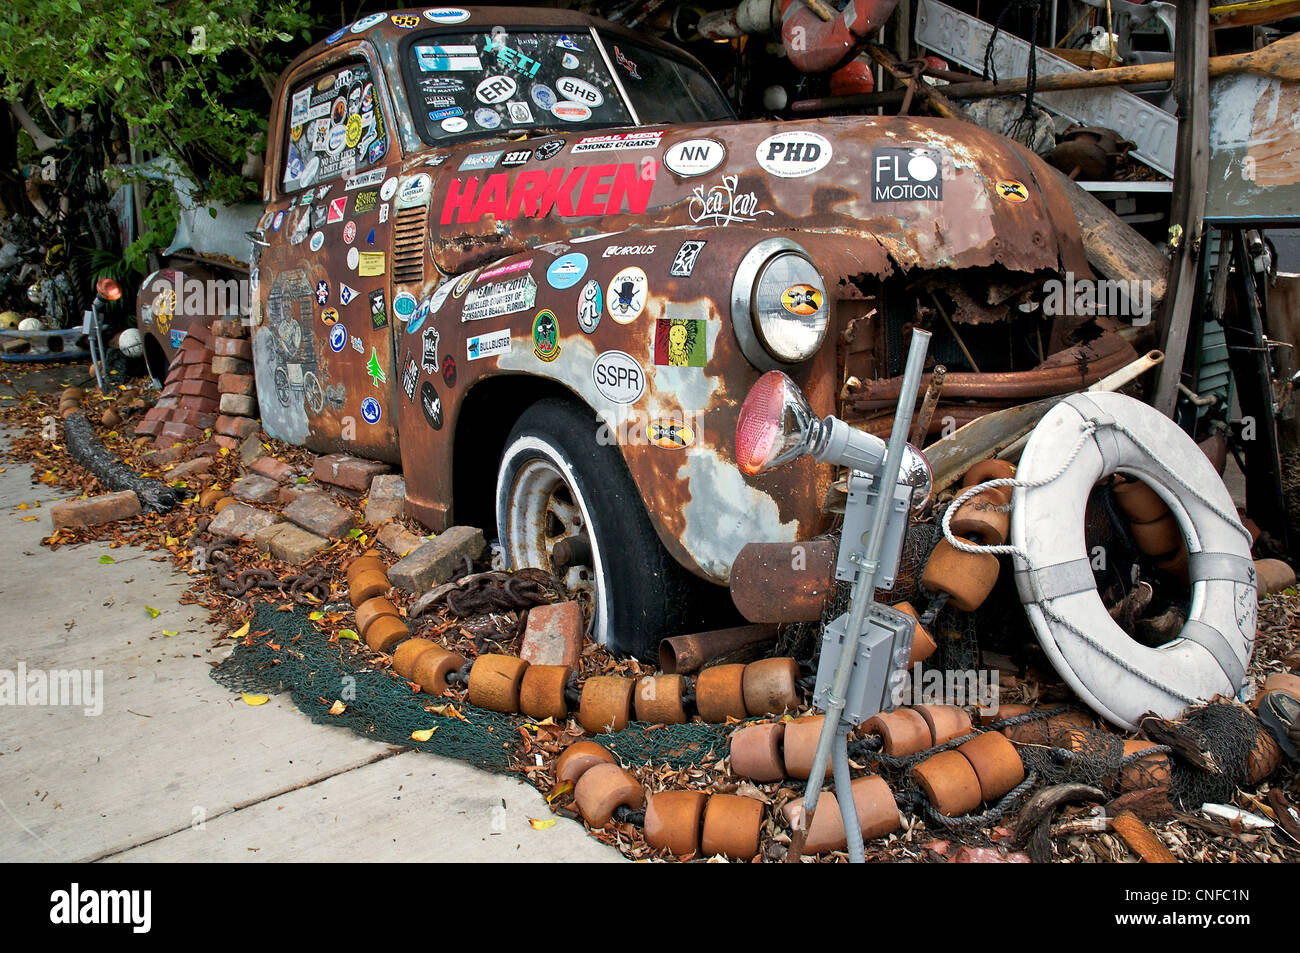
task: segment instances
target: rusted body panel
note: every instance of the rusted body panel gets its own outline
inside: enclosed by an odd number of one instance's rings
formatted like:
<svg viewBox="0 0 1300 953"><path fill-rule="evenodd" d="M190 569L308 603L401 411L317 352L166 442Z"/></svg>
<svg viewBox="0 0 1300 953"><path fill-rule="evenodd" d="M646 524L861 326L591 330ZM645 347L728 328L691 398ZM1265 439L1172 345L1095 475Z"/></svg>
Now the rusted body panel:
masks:
<svg viewBox="0 0 1300 953"><path fill-rule="evenodd" d="M743 476L733 463L734 429L741 401L760 372L743 354L733 325L732 284L742 257L775 234L799 243L824 276L832 330L814 358L788 370L820 413L834 412L841 385L835 328L864 313L863 284L915 270L1090 274L1068 201L1053 172L1030 153L983 130L956 122L870 117L564 131L508 141L495 137L438 149L421 144L412 121L396 52L401 42L425 27L417 10L316 46L285 72L269 137L263 250L256 268L260 309L253 339L263 420L269 433L323 451L339 450L403 463L411 512L436 530L455 520L452 468L495 481L497 460L482 457L458 421L475 388L507 374L541 378L568 390L610 424L592 437L617 442L662 542L684 567L726 583L733 559L750 540L805 540L825 528L820 505L832 475L808 461L758 477ZM283 192L278 178L289 142L285 102L305 81L368 66L376 105L389 130L387 152L358 173L364 185L338 179L320 194ZM491 9L473 13L463 29L486 29L484 22L587 29L592 20L559 11ZM666 159L675 146L706 139L712 159L676 172ZM378 292L388 308L383 328L370 321L366 303ZM355 251L383 255L377 266L361 269ZM780 154L792 145L808 162L783 162ZM329 210L338 198L346 199L341 220ZM358 204L356 196L374 190L380 200ZM346 345L339 349L336 324L346 324ZM356 293L345 304L337 298L343 284ZM287 366L298 365L285 401ZM319 387L302 385L308 365ZM923 159L908 179L909 157Z"/></svg>

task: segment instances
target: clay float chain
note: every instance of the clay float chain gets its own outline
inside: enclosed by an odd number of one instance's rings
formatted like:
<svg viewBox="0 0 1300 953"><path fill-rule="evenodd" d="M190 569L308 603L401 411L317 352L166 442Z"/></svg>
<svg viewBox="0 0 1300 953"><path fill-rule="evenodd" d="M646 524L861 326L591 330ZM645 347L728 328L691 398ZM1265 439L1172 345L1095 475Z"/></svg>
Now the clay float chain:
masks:
<svg viewBox="0 0 1300 953"><path fill-rule="evenodd" d="M572 685L574 674L569 666L531 665L525 660L500 654L486 654L474 659L466 680L469 703L497 712L560 720L567 717L576 694L579 721L590 734L622 730L634 719L657 724L675 724L689 722L690 683L684 676L664 675L634 679L601 675L587 679L578 694ZM410 631L397 608L386 597L391 588L383 561L369 553L352 561L347 568L349 595L355 608L357 633L375 652L394 653L393 670L431 694L442 694L450 682L457 683L467 660L427 639L410 639ZM719 665L700 672L695 684L695 707L703 721L722 723L729 717L738 719L796 709L800 703L798 662L791 658L772 658L746 664Z"/></svg>
<svg viewBox="0 0 1300 953"><path fill-rule="evenodd" d="M574 800L585 821L594 828L603 827L623 809L636 811L645 805L645 837L653 849L667 848L677 856L703 853L708 856L722 855L736 861L747 861L758 854L764 811L764 802L743 796L692 791L666 791L651 795L648 802L640 782L620 765L608 750L593 741L580 741L567 748L556 761L556 783L574 783Z"/></svg>
<svg viewBox="0 0 1300 953"><path fill-rule="evenodd" d="M1000 565L997 556L987 553L967 553L956 549L943 537L932 551L922 573L921 584L927 592L947 594L949 603L963 612L973 612L986 600L997 581ZM978 494L964 503L953 517L950 526L955 536L975 545L1003 545L1009 535L1009 513L1000 509L1010 505L1012 491L1011 487L995 487ZM1015 477L1015 466L1005 461L990 459L977 464L965 473L962 483L964 489L989 480Z"/></svg>

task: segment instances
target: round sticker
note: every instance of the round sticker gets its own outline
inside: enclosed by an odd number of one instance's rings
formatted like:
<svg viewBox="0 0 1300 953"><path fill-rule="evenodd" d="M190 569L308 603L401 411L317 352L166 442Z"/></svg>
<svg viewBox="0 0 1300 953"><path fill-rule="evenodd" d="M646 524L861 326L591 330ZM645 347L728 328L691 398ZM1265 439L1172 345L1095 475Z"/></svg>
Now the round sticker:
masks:
<svg viewBox="0 0 1300 953"><path fill-rule="evenodd" d="M647 284L646 274L641 268L633 266L622 269L614 276L607 289L608 308L611 316L617 323L628 324L635 320L642 312L646 304Z"/></svg>
<svg viewBox="0 0 1300 953"><path fill-rule="evenodd" d="M555 117L568 122L583 122L591 117L591 109L584 104L573 102L565 100L554 104L550 111Z"/></svg>
<svg viewBox="0 0 1300 953"><path fill-rule="evenodd" d="M443 423L441 402L436 393L436 389L431 381L425 379L420 388L420 404L426 420L430 427L435 430L441 430Z"/></svg>
<svg viewBox="0 0 1300 953"><path fill-rule="evenodd" d="M800 316L806 316L814 314L820 310L822 302L822 293L815 287L805 284L797 284L785 289L781 296L781 301L784 308L791 313Z"/></svg>
<svg viewBox="0 0 1300 953"><path fill-rule="evenodd" d="M361 116L354 114L347 119L346 128L345 143L348 148L354 148L360 140L362 133L362 125Z"/></svg>
<svg viewBox="0 0 1300 953"><path fill-rule="evenodd" d="M495 110L485 107L476 110L474 114L475 123L484 128L490 129L498 127L501 122L501 117Z"/></svg>
<svg viewBox="0 0 1300 953"><path fill-rule="evenodd" d="M397 177L389 177L382 185L380 191L380 200L385 202L391 199L397 188L398 182Z"/></svg>
<svg viewBox="0 0 1300 953"><path fill-rule="evenodd" d="M517 84L511 77L502 75L490 76L481 81L476 88L476 98L481 102L488 105L494 105L509 99L517 91Z"/></svg>
<svg viewBox="0 0 1300 953"><path fill-rule="evenodd" d="M773 175L785 178L802 177L819 171L831 161L833 149L830 141L817 133L797 130L783 132L770 136L759 143L755 151L755 158L762 169Z"/></svg>
<svg viewBox="0 0 1300 953"><path fill-rule="evenodd" d="M636 360L624 351L612 350L600 354L593 364L592 374L594 384L602 396L616 404L631 404L640 398L645 388L645 373Z"/></svg>
<svg viewBox="0 0 1300 953"><path fill-rule="evenodd" d="M355 237L356 231L355 221L347 221L343 230L343 239L346 244L351 244Z"/></svg>
<svg viewBox="0 0 1300 953"><path fill-rule="evenodd" d="M454 297L459 299L463 295L478 272L478 268L473 270L463 275L456 281L453 290Z"/></svg>
<svg viewBox="0 0 1300 953"><path fill-rule="evenodd" d="M563 54L561 62L564 69L569 70L575 70L579 67L580 63L576 55L567 52Z"/></svg>
<svg viewBox="0 0 1300 953"><path fill-rule="evenodd" d="M458 133L464 131L468 126L468 122L464 117L458 116L455 116L442 120L440 126L443 130L450 133Z"/></svg>
<svg viewBox="0 0 1300 953"><path fill-rule="evenodd" d="M907 172L910 177L921 182L927 182L933 180L939 171L937 163L929 155L919 154L911 156L907 164Z"/></svg>
<svg viewBox="0 0 1300 953"><path fill-rule="evenodd" d="M580 280L587 271L588 259L585 254L577 253L571 253L562 256L553 261L547 270L547 281L554 289L563 290L572 287Z"/></svg>
<svg viewBox="0 0 1300 953"><path fill-rule="evenodd" d="M424 10L423 14L425 18L435 23L445 25L458 24L470 18L470 12L462 8L446 7L438 7Z"/></svg>
<svg viewBox="0 0 1300 953"><path fill-rule="evenodd" d="M452 281L448 280L441 283L435 290L432 296L428 301L429 307L431 312L436 312L441 308L452 289L453 285Z"/></svg>
<svg viewBox="0 0 1300 953"><path fill-rule="evenodd" d="M393 311L398 318L408 322L417 311L418 303L414 296L407 292L400 292L393 297L392 306Z"/></svg>
<svg viewBox="0 0 1300 953"><path fill-rule="evenodd" d="M600 107L604 101L604 96L598 88L586 81L574 76L562 76L556 82L555 87L556 91L562 98L585 105L592 109Z"/></svg>
<svg viewBox="0 0 1300 953"><path fill-rule="evenodd" d="M457 372L455 360L450 354L444 356L441 367L441 373L445 384L449 389L455 386L457 379Z"/></svg>
<svg viewBox="0 0 1300 953"><path fill-rule="evenodd" d="M550 140L536 147L533 154L535 159L543 161L551 159L560 152L563 147L565 140Z"/></svg>
<svg viewBox="0 0 1300 953"><path fill-rule="evenodd" d="M667 149L664 155L664 165L671 171L682 176L693 176L707 173L718 167L726 156L726 150L722 144L712 139L691 139L674 145Z"/></svg>
<svg viewBox="0 0 1300 953"><path fill-rule="evenodd" d="M548 110L556 103L557 99L555 92L548 86L544 84L533 84L530 89L530 97L535 104L540 108Z"/></svg>
<svg viewBox="0 0 1300 953"><path fill-rule="evenodd" d="M664 449L683 449L693 443L694 435L692 428L680 421L662 418L652 421L647 428L647 434L651 442Z"/></svg>
<svg viewBox="0 0 1300 953"><path fill-rule="evenodd" d="M348 251L347 258L347 264L349 269L356 270L359 260L359 252L357 248L353 247Z"/></svg>
<svg viewBox="0 0 1300 953"><path fill-rule="evenodd" d="M362 401L361 410L363 418L367 423L374 424L378 422L382 416L382 410L378 401L372 397L367 397Z"/></svg>
<svg viewBox="0 0 1300 953"><path fill-rule="evenodd" d="M331 329L329 335L329 344L333 352L339 352L343 350L347 344L348 336L347 330L344 325L335 323Z"/></svg>
<svg viewBox="0 0 1300 953"><path fill-rule="evenodd" d="M383 13L376 13L366 17L352 25L351 30L352 33L360 33L386 20L387 14Z"/></svg>
<svg viewBox="0 0 1300 953"><path fill-rule="evenodd" d="M996 190L1000 197L1009 202L1015 204L1023 203L1028 200L1028 192L1024 184L1016 180L998 180L995 185Z"/></svg>
<svg viewBox="0 0 1300 953"><path fill-rule="evenodd" d="M581 329L586 333L594 332L600 321L603 303L602 287L596 280L592 279L585 284L579 297L577 316L577 321Z"/></svg>
<svg viewBox="0 0 1300 953"><path fill-rule="evenodd" d="M324 239L323 231L315 231L310 238L309 247L313 252L318 251L323 247Z"/></svg>
<svg viewBox="0 0 1300 953"><path fill-rule="evenodd" d="M336 326L339 319L339 312L334 308L331 307L323 309L320 315L322 322L329 326Z"/></svg>

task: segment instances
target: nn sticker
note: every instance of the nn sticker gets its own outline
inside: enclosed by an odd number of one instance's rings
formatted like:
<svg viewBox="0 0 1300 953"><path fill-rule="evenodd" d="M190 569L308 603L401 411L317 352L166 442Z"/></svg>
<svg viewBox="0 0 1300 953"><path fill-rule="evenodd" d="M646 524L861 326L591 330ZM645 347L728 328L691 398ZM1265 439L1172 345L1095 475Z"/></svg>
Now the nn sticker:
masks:
<svg viewBox="0 0 1300 953"><path fill-rule="evenodd" d="M704 367L707 362L707 322L702 319L661 318L656 320L654 347L654 364L661 366L688 367Z"/></svg>
<svg viewBox="0 0 1300 953"><path fill-rule="evenodd" d="M910 201L943 201L943 188L941 169L941 157L937 151L928 149L881 148L872 151L872 202Z"/></svg>

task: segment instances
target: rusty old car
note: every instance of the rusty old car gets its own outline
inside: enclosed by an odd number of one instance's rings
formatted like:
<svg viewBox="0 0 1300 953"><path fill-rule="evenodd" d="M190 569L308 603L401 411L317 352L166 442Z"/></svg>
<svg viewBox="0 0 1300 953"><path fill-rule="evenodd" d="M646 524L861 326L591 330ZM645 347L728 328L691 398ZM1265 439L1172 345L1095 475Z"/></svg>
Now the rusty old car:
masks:
<svg viewBox="0 0 1300 953"><path fill-rule="evenodd" d="M409 515L437 533L454 523L495 527L508 565L551 568L588 604L591 637L619 651L648 656L661 638L700 620L701 589L722 605L732 563L748 541L812 539L830 526L823 504L835 474L807 459L780 471L748 476L734 462L734 435L741 402L761 373L780 368L798 383L816 409L878 433L887 430L911 327L934 330L933 357L961 369L965 353L988 376L981 395L1010 401L1084 385L1137 356L1132 347L1099 319L1045 316L1040 288L1053 275L1090 275L1072 208L1057 178L1037 157L1004 138L958 121L854 115L789 121L740 121L702 65L671 46L573 12L545 9L435 7L370 15L315 44L288 67L275 93L253 262L253 349L260 414L267 434L321 453L344 452L401 465ZM970 420L957 373L932 428Z"/></svg>

